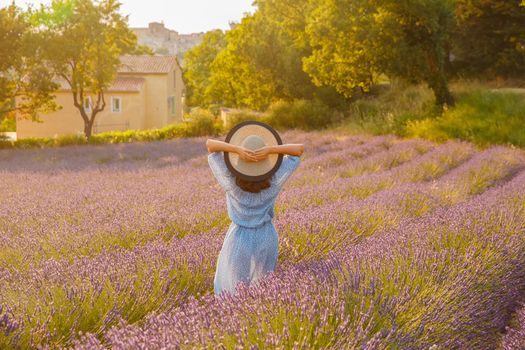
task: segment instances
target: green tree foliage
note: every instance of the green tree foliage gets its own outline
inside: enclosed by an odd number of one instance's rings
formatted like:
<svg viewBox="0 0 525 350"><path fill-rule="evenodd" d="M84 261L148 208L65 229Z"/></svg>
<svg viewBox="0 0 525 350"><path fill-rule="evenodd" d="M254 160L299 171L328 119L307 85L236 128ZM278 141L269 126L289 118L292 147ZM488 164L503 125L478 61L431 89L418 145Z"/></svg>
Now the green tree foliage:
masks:
<svg viewBox="0 0 525 350"><path fill-rule="evenodd" d="M254 19L250 16L246 16L233 30L228 31L226 35L220 31L211 32L206 34L201 44L187 52L184 63L187 92L189 99L189 104L194 106L209 107L213 105L236 107L246 107L259 110L267 107L275 93L275 85L268 70L259 70L253 63L250 57L243 53L242 40L252 34L247 33L248 23Z"/></svg>
<svg viewBox="0 0 525 350"><path fill-rule="evenodd" d="M309 99L319 96L333 101L334 92L316 87L302 67L302 60L312 52L304 32L306 15L311 1L303 0L260 0L255 3L259 8L254 14L245 16L242 21L224 35L212 32L208 34L200 45L188 52L185 61L185 73L191 105L208 106L213 103L233 107L246 107L259 110L265 109L274 101L280 100Z"/></svg>
<svg viewBox="0 0 525 350"><path fill-rule="evenodd" d="M305 60L305 69L310 73L317 84L333 85L340 92L348 96L352 95L356 87L367 89L374 81L374 76L379 73L406 78L413 81L424 81L433 89L437 104L452 104L453 100L448 88L446 67L448 60L450 34L454 24L454 0L408 0L404 1L388 0L337 0L326 2L318 0L318 6L311 14L307 27L310 42L314 50L312 55Z"/></svg>
<svg viewBox="0 0 525 350"><path fill-rule="evenodd" d="M127 18L119 14L120 3L115 0L55 0L49 6L41 8L34 16L35 23L42 31L44 37L43 46L45 50L45 60L57 76L64 80L71 89L74 105L79 110L84 122L84 131L87 138L91 138L92 130L96 115L104 109L106 105L104 90L108 88L115 77L120 61L121 54L137 52L136 37L127 26Z"/></svg>
<svg viewBox="0 0 525 350"><path fill-rule="evenodd" d="M241 56L235 53L235 48L234 44L228 44L227 48L221 51L210 66L211 72L209 92L210 98L217 104L222 106L237 107L245 107L257 110L264 110L270 103L275 93L275 86L267 72L257 70ZM233 36L238 32L230 32L228 37Z"/></svg>
<svg viewBox="0 0 525 350"><path fill-rule="evenodd" d="M306 14L309 10L310 3L306 0L257 0L258 11L241 23L239 30L243 29L243 35L239 36L235 43L238 48L238 53L251 63L256 70L266 72L275 86L275 98L289 100L313 97L316 89L310 78L304 71L302 67L302 59L311 54L311 49L305 38L304 33Z"/></svg>
<svg viewBox="0 0 525 350"><path fill-rule="evenodd" d="M16 6L12 5L0 9L0 118L5 117L14 118L13 112L18 112L20 116L36 119L38 112L49 111L57 108L52 93L57 86L52 82L52 75L39 59L40 52L38 47L39 37L37 33L32 33L29 22L24 14Z"/></svg>
<svg viewBox="0 0 525 350"><path fill-rule="evenodd" d="M458 28L455 36L453 52L455 56L454 67L460 74L474 75L485 74L494 76L499 75L507 77L525 74L525 9L520 0L485 0L481 1L463 0L457 0L456 15L458 22Z"/></svg>
<svg viewBox="0 0 525 350"><path fill-rule="evenodd" d="M335 105L339 104L334 96L352 97L357 93L366 93L381 77L400 78L415 83L424 82L432 89L438 106L455 104L448 86L448 78L456 72L486 73L493 72L502 75L511 75L525 71L525 9L521 0L287 0L257 0L255 13L245 16L241 22L223 36L212 36L191 53L186 77L191 89L191 104L205 106L213 104L261 109L278 100L324 99Z"/></svg>
<svg viewBox="0 0 525 350"><path fill-rule="evenodd" d="M392 58L384 65L385 73L426 82L433 91L436 98L436 104L441 105L445 104L453 105L454 101L450 93L447 80L450 49L450 37L455 25L454 10L455 0L412 0L408 1L380 0L380 6L384 6L390 20L397 24L398 46L392 43L386 48L392 50Z"/></svg>
<svg viewBox="0 0 525 350"><path fill-rule="evenodd" d="M211 72L210 67L220 51L226 47L227 43L225 35L222 30L215 30L206 33L203 37L202 42L197 46L189 50L185 55L183 72L186 85L186 103L190 106L201 106L205 107L218 102L211 99L210 84L210 80Z"/></svg>
<svg viewBox="0 0 525 350"><path fill-rule="evenodd" d="M219 104L231 107L245 107L260 110L265 109L270 103L272 99L276 94L276 87L269 70L257 69L250 56L243 52L242 41L250 35L247 31L250 27L249 23L254 20L252 16L246 16L237 26L226 34L227 45L217 56L210 66L211 75L210 80L211 85L209 91L211 98Z"/></svg>
<svg viewBox="0 0 525 350"><path fill-rule="evenodd" d="M380 61L381 41L386 42L387 38L379 41L377 28L374 24L373 16L376 12L374 6L368 1L350 0L352 1L333 1L329 2L317 1L318 5L309 15L306 31L308 39L313 49L312 54L304 59L304 70L311 76L314 83L319 86L333 86L338 92L350 98L357 89L363 92L368 90L375 81L376 76L380 69Z"/></svg>

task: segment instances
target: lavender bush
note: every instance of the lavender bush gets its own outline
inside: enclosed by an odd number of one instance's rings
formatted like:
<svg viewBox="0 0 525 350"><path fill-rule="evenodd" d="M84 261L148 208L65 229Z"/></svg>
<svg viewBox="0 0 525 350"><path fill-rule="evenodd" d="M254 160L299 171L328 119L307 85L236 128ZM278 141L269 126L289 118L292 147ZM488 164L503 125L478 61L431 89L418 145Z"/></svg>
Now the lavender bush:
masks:
<svg viewBox="0 0 525 350"><path fill-rule="evenodd" d="M157 142L35 150L0 150L0 348L72 348L83 349L220 348L479 349L496 348L519 349L523 335L523 311L519 311L525 296L525 155L519 150L496 146L482 151L465 142L451 142L439 145L420 140L405 141L389 136L374 137L291 131L283 135L284 141L306 143L305 159L278 199L275 222L280 237L278 270L252 286L240 285L235 295L213 296L213 278L216 261L228 223L224 194L208 170L203 138Z"/></svg>
<svg viewBox="0 0 525 350"><path fill-rule="evenodd" d="M502 340L501 348L505 350L517 350L525 348L525 306L523 306L517 314L514 321L515 325L511 327L507 327L505 335Z"/></svg>

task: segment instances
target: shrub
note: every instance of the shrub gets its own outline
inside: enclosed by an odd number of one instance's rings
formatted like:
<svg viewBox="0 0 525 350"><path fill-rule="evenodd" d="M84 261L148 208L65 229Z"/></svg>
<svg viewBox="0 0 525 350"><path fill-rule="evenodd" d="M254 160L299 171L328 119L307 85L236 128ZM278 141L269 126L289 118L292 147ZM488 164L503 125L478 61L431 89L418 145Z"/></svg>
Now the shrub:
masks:
<svg viewBox="0 0 525 350"><path fill-rule="evenodd" d="M346 110L348 108L350 100L346 98L342 95L337 92L333 87L328 87L325 86L317 88L314 94L315 98L317 99L330 108L342 111Z"/></svg>
<svg viewBox="0 0 525 350"><path fill-rule="evenodd" d="M55 143L53 138L41 138L33 137L29 138L17 139L16 141L12 141L12 144L17 148L37 148L52 147L56 144Z"/></svg>
<svg viewBox="0 0 525 350"><path fill-rule="evenodd" d="M186 129L183 124L179 123L175 124L172 124L165 127L161 129L158 129L158 139L169 139L185 137L186 135ZM154 134L152 131L149 133Z"/></svg>
<svg viewBox="0 0 525 350"><path fill-rule="evenodd" d="M443 141L456 138L470 141L479 145L500 144L512 144L521 147L525 146L525 101L525 96L517 93L507 92L500 92L477 89L460 95L456 106L446 111L440 116L436 118L427 118L423 120L409 122L407 126L407 136L421 137L437 141Z"/></svg>
<svg viewBox="0 0 525 350"><path fill-rule="evenodd" d="M0 138L0 149L5 149L14 148L14 141L4 140L6 139Z"/></svg>
<svg viewBox="0 0 525 350"><path fill-rule="evenodd" d="M92 136L88 142L94 144L113 143L120 143L129 142L134 140L138 140L141 138L139 134L140 131L132 130L127 130L125 131L113 131L105 132L93 135Z"/></svg>
<svg viewBox="0 0 525 350"><path fill-rule="evenodd" d="M230 129L239 123L243 122L244 121L253 120L265 122L268 120L264 114L250 112L248 111L239 111L237 112L232 112L228 114L227 121L225 125L224 126L225 130L229 130Z"/></svg>
<svg viewBox="0 0 525 350"><path fill-rule="evenodd" d="M393 133L402 136L406 136L406 127L408 122L425 118L435 114L435 110L434 97L432 91L424 85L408 85L401 81L397 81L388 87L382 86L375 96L363 96L355 100L350 106L347 113L347 117L340 128L349 132L366 132L374 134L378 134Z"/></svg>
<svg viewBox="0 0 525 350"><path fill-rule="evenodd" d="M217 119L212 113L207 110L199 108L194 109L187 115L185 123L186 132L186 136L190 137L194 136L198 136L217 135L221 131L221 127L220 123Z"/></svg>
<svg viewBox="0 0 525 350"><path fill-rule="evenodd" d="M79 134L77 135L68 135L60 136L56 138L52 139L54 140L54 146L63 146L72 145L87 144L88 142L84 134Z"/></svg>
<svg viewBox="0 0 525 350"><path fill-rule="evenodd" d="M281 100L273 103L268 110L268 114L267 121L275 127L280 129L297 128L306 130L319 129L327 127L340 118L339 114L332 110L328 106L317 100L295 100L291 102Z"/></svg>
<svg viewBox="0 0 525 350"><path fill-rule="evenodd" d="M187 136L186 126L182 122L177 124L172 124L160 129L137 130L115 131L96 134L92 136L89 142L93 144L114 143L122 143L134 141L150 141L184 137Z"/></svg>
<svg viewBox="0 0 525 350"><path fill-rule="evenodd" d="M16 118L10 115L0 115L0 132L12 132L16 131Z"/></svg>

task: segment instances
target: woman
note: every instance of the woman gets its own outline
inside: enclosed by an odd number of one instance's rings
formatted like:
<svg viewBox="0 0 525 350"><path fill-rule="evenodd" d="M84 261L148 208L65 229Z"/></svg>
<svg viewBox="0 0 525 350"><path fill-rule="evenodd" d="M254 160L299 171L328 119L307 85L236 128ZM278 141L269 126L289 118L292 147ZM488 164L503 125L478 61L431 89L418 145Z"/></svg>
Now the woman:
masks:
<svg viewBox="0 0 525 350"><path fill-rule="evenodd" d="M256 280L275 269L278 251L278 236L272 221L274 214L274 204L280 189L299 164L305 147L301 144L281 144L278 134L266 124L255 122L243 122L231 130L225 142L210 139L206 141L209 154L208 159L211 170L219 183L226 192L228 213L232 222L226 235L218 259L214 282L214 289L216 296L224 291L233 292L239 282L249 283Z"/></svg>

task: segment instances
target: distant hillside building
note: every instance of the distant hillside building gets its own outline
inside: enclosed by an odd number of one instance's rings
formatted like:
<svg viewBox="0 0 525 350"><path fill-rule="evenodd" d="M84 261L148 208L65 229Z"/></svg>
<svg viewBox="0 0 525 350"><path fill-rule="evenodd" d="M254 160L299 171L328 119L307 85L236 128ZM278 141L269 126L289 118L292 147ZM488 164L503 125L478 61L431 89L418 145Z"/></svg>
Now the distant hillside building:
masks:
<svg viewBox="0 0 525 350"><path fill-rule="evenodd" d="M180 34L176 31L165 28L164 23L155 22L149 23L148 28L130 28L136 34L139 44L147 46L158 54L163 54L176 55L180 60L184 52L199 44L202 40L204 33Z"/></svg>
<svg viewBox="0 0 525 350"><path fill-rule="evenodd" d="M93 128L93 134L108 131L122 131L130 129L138 130L163 127L169 124L181 121L183 113L183 95L184 87L181 68L175 56L121 56L121 64L116 78L105 93L106 108L97 114ZM63 107L61 110L47 114L40 115L41 123L25 119L17 119L17 138L32 137L51 137L59 135L83 133L84 123L79 111L73 104L73 99L69 86L63 81L59 81L61 88L55 93L57 103ZM84 104L89 110L93 97L86 97Z"/></svg>

